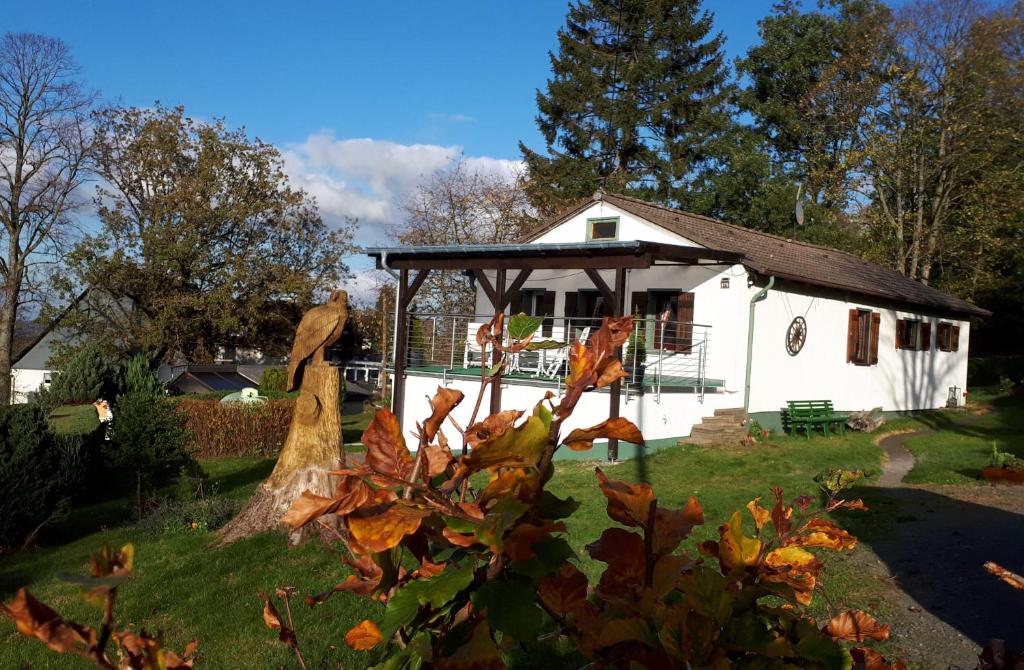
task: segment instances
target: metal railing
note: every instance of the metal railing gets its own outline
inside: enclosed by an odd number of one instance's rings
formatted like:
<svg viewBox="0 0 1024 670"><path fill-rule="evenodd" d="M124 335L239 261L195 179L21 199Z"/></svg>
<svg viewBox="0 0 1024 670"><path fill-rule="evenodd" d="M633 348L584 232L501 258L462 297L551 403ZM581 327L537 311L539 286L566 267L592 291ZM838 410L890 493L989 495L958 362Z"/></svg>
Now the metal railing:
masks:
<svg viewBox="0 0 1024 670"><path fill-rule="evenodd" d="M711 326L687 322L665 321L650 316L634 320L634 330L623 351L623 364L627 372L623 386L627 401L640 393L653 393L656 401L660 401L664 388L690 389L699 394L702 403L709 382L706 373L708 367ZM479 327L490 322L491 315L463 315L415 313L409 315L405 368L410 371L436 372L443 376L481 373L481 349L475 340ZM563 346L536 351L525 351L508 356L504 373L506 377L528 379L551 383L559 388L563 385L568 366L568 343L588 337L600 327L601 318L581 318L547 317L535 335L533 342L553 342ZM394 370L394 349L390 348L385 361L387 370Z"/></svg>

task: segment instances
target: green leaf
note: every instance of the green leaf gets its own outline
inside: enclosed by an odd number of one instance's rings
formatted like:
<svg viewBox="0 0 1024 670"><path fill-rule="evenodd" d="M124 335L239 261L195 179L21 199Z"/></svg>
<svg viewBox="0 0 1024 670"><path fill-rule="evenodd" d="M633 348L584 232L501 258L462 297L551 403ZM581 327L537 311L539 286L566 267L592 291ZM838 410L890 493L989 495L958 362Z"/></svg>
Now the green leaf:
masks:
<svg viewBox="0 0 1024 670"><path fill-rule="evenodd" d="M539 513L543 518L555 520L569 517L579 508L581 503L570 497L566 499L561 499L544 489L539 506Z"/></svg>
<svg viewBox="0 0 1024 670"><path fill-rule="evenodd" d="M65 573L60 573L56 576L62 581L84 587L89 589L102 588L115 588L119 586L127 580L130 575L114 575L103 577L98 577L84 576Z"/></svg>
<svg viewBox="0 0 1024 670"><path fill-rule="evenodd" d="M718 572L705 565L700 565L694 568L692 575L692 585L686 591L686 600L693 609L700 614L716 621L720 625L724 625L732 615L733 599L729 592L725 577Z"/></svg>
<svg viewBox="0 0 1024 670"><path fill-rule="evenodd" d="M567 343L554 340L539 340L530 342L525 346L525 350L532 351L560 349L568 346Z"/></svg>
<svg viewBox="0 0 1024 670"><path fill-rule="evenodd" d="M428 605L435 609L441 608L453 599L472 582L476 562L471 560L466 562L460 567L449 566L444 572L431 578L411 582L396 592L388 602L380 628L383 639L390 639L399 629L412 623L421 607Z"/></svg>
<svg viewBox="0 0 1024 670"><path fill-rule="evenodd" d="M486 376L492 377L498 374L501 370L504 365L504 361L502 360L487 368Z"/></svg>
<svg viewBox="0 0 1024 670"><path fill-rule="evenodd" d="M541 325L543 321L543 317L534 317L528 316L524 313L520 313L511 317L508 321L507 331L508 335L511 340L523 340L534 334Z"/></svg>
<svg viewBox="0 0 1024 670"><path fill-rule="evenodd" d="M830 638L817 631L815 633L802 638L796 645L795 650L799 657L822 664L826 668L830 670L850 670L853 665L853 660L848 651Z"/></svg>
<svg viewBox="0 0 1024 670"><path fill-rule="evenodd" d="M535 601L536 588L527 580L513 582L507 581L489 581L473 593L472 600L474 607L478 610L486 609L488 621L492 628L513 637L517 641L534 641L543 628L543 612L537 605Z"/></svg>
<svg viewBox="0 0 1024 670"><path fill-rule="evenodd" d="M477 538L483 543L496 551L500 551L503 547L503 538L505 533L525 512L529 507L511 495L500 499L488 510L482 522L475 530Z"/></svg>
<svg viewBox="0 0 1024 670"><path fill-rule="evenodd" d="M537 580L543 577L556 573L562 565L571 560L578 560L578 557L567 541L561 537L554 537L550 536L533 545L534 557L526 561L511 562L510 568L515 572Z"/></svg>
<svg viewBox="0 0 1024 670"><path fill-rule="evenodd" d="M738 648L744 651L763 653L774 639L767 626L766 622L753 613L748 612L738 617L733 618L728 622L727 634L732 647Z"/></svg>

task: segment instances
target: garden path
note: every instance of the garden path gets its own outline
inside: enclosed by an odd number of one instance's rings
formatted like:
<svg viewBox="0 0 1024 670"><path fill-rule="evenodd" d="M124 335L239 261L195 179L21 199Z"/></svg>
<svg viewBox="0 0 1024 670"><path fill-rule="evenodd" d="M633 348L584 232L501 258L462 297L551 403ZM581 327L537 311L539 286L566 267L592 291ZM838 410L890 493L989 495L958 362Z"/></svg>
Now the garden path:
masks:
<svg viewBox="0 0 1024 670"><path fill-rule="evenodd" d="M926 668L975 668L980 647L990 638L1003 638L1012 649L1024 649L1024 628L1018 615L1024 608L1024 595L985 572L983 564L990 559L1011 569L1020 569L1024 546L1024 487L963 485L907 485L901 480L914 467L915 458L903 445L906 440L935 431L919 431L886 436L879 443L888 457L876 485L859 489L868 505L879 516L855 532L863 541L858 555L871 577L886 584L886 611L879 616L892 626L891 642L899 659Z"/></svg>

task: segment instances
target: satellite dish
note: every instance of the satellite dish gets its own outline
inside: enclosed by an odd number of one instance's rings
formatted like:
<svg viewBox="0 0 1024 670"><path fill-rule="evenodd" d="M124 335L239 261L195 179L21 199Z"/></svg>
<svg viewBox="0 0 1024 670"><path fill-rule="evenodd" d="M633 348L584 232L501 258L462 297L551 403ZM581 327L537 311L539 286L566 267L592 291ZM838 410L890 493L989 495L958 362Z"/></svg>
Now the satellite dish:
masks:
<svg viewBox="0 0 1024 670"><path fill-rule="evenodd" d="M799 184L797 193L794 212L795 224L799 226L804 226L804 212L801 198L802 184Z"/></svg>

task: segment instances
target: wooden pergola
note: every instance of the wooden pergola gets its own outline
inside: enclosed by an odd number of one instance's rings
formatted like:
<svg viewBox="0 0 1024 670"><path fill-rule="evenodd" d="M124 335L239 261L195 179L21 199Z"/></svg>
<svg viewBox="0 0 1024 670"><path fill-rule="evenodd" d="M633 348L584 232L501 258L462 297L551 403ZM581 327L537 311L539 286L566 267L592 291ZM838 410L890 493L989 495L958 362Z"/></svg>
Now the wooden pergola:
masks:
<svg viewBox="0 0 1024 670"><path fill-rule="evenodd" d="M645 269L661 265L733 265L742 261L743 254L712 249L642 241L609 242L463 245L445 246L413 246L368 249L367 254L375 259L376 268L397 272L398 290L396 309L396 338L394 356L393 411L401 423L404 403L404 381L408 344L408 307L432 270L453 270L470 272L486 295L495 313L506 311L532 273L539 270L583 270L611 310L611 316L624 316L626 300L626 270ZM501 380L499 373L490 386L490 410L492 414L501 410ZM619 417L621 383L617 381L610 387L609 417ZM615 274L612 287L599 275L599 270L613 270ZM609 459L617 459L617 440L609 440ZM492 283L484 271L494 271L496 280ZM494 351L493 362L498 363L501 353Z"/></svg>

